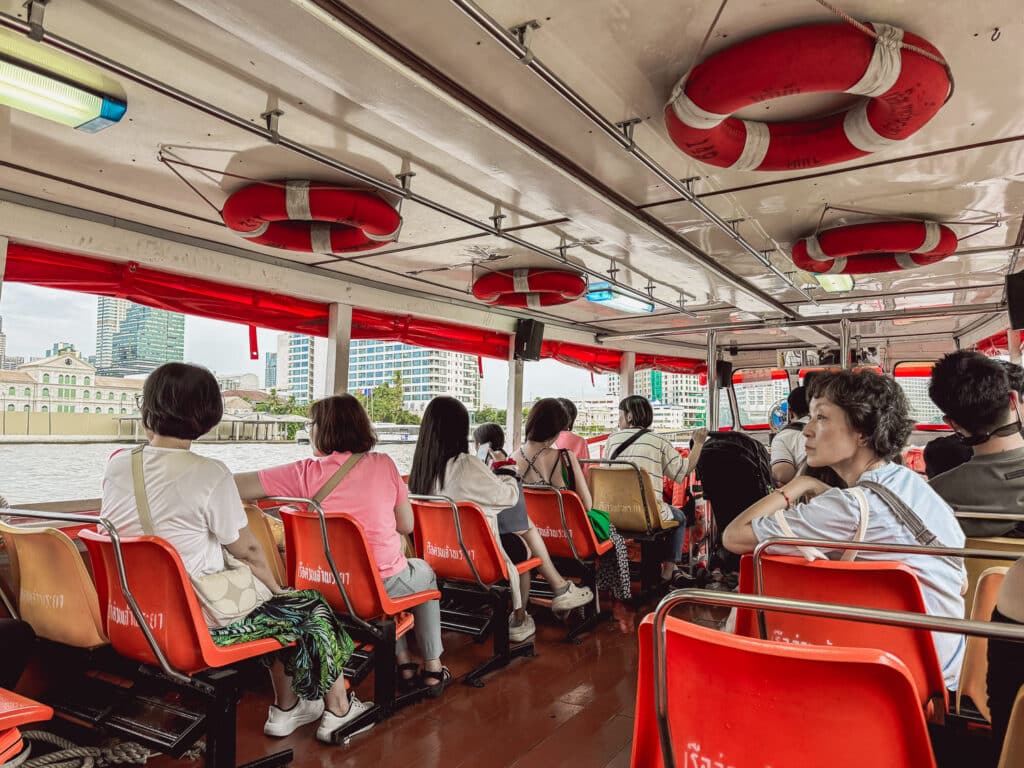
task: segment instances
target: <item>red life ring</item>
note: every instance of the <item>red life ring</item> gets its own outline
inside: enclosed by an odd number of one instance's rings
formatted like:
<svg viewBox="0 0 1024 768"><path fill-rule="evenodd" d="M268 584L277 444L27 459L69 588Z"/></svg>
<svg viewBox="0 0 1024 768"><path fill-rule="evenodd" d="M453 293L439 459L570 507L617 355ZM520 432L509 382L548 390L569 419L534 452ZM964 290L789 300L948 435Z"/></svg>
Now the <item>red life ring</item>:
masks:
<svg viewBox="0 0 1024 768"><path fill-rule="evenodd" d="M503 306L537 308L568 303L580 298L587 288L587 282L582 274L570 271L542 269L513 269L490 272L477 279L472 286L474 296L485 303Z"/></svg>
<svg viewBox="0 0 1024 768"><path fill-rule="evenodd" d="M373 193L303 180L290 180L251 184L232 193L223 206L222 217L226 226L250 241L277 248L311 253L340 254L374 249L396 240L402 223L399 213L382 199Z"/></svg>
<svg viewBox="0 0 1024 768"><path fill-rule="evenodd" d="M884 221L833 228L800 240L793 248L792 256L794 264L799 268L816 274L868 274L909 269L938 262L955 252L958 245L957 237L950 228L933 222Z"/></svg>
<svg viewBox="0 0 1024 768"><path fill-rule="evenodd" d="M664 112L670 137L683 152L709 165L740 170L781 171L815 167L848 161L891 146L919 130L939 111L948 95L951 81L945 68L939 63L900 46L901 41L942 57L928 41L890 25L875 23L870 25L879 37L877 41L847 23L810 25L778 31L737 44L710 57L676 85ZM731 114L746 107L783 96L824 92L842 92L869 97L849 110L812 120L765 123L735 118Z"/></svg>

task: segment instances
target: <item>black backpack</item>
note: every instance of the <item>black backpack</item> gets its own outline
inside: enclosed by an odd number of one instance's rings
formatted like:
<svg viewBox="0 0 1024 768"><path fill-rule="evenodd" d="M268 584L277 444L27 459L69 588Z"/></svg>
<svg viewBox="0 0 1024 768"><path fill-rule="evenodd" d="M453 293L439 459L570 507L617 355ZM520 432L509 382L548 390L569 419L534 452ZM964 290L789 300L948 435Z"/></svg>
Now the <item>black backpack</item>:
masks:
<svg viewBox="0 0 1024 768"><path fill-rule="evenodd" d="M772 491L770 458L767 450L763 444L746 435L731 432L714 432L709 435L698 460L697 473L702 483L704 496L711 505L719 534L748 507ZM729 571L738 568L738 557L723 553Z"/></svg>

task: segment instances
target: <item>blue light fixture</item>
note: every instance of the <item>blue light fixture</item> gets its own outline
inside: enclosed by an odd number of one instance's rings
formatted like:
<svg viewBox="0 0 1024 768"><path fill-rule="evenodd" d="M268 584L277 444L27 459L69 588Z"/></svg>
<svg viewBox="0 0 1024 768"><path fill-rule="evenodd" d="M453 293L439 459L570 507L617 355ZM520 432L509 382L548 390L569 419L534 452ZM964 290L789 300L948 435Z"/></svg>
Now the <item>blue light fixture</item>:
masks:
<svg viewBox="0 0 1024 768"><path fill-rule="evenodd" d="M598 282L589 284L586 295L586 299L591 302L598 303L621 312L633 314L642 313L650 313L654 311L654 303L621 292L607 282Z"/></svg>

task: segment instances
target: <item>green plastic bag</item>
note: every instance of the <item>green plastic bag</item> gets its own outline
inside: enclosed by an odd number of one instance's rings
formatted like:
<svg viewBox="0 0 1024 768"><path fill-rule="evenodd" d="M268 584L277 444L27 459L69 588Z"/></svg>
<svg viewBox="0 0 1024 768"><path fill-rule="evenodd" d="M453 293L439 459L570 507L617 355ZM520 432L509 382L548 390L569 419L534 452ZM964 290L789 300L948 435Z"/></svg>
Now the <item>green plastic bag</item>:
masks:
<svg viewBox="0 0 1024 768"><path fill-rule="evenodd" d="M610 535L610 518L608 513L599 509L589 509L587 514L597 539L601 542L608 540Z"/></svg>

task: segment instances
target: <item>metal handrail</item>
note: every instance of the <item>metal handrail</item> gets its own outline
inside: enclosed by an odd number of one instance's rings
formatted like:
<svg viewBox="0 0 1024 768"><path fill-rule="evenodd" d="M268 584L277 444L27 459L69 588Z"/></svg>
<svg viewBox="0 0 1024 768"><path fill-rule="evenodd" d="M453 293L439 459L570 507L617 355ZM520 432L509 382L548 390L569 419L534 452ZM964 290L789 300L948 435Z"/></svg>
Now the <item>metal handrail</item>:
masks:
<svg viewBox="0 0 1024 768"><path fill-rule="evenodd" d="M1024 522L1024 514L985 513L980 512L958 511L954 510L954 516L958 519L1000 520L1011 521ZM1021 544L1024 545L1024 539Z"/></svg>
<svg viewBox="0 0 1024 768"><path fill-rule="evenodd" d="M761 595L764 591L763 576L763 557L767 549L773 546L807 546L825 549L866 551L873 552L886 552L894 554L913 554L917 555L1006 560L1017 560L1024 557L1024 550L1017 552L979 548L962 548L901 544L831 541L833 540L772 537L759 543L753 552L754 580L755 594ZM758 612L759 631L763 639L767 638L767 633L763 612Z"/></svg>
<svg viewBox="0 0 1024 768"><path fill-rule="evenodd" d="M102 526L113 544L114 557L121 590L132 614L163 671L170 677L186 684L192 684L196 681L191 677L173 668L170 664L155 638L129 587L120 538L116 527L106 517L71 513L62 513L12 508L4 511L5 515L37 519L79 523Z"/></svg>
<svg viewBox="0 0 1024 768"><path fill-rule="evenodd" d="M572 533L567 522L562 494L562 492L569 490L555 487L549 483L532 483L528 484L524 483L523 488L528 488L534 490L547 490L554 491L557 499L562 527L565 533L568 544L574 558L578 563L583 564L574 543Z"/></svg>
<svg viewBox="0 0 1024 768"><path fill-rule="evenodd" d="M338 570L330 547L325 513L322 507L316 500L297 497L285 497L263 497L260 501L282 502L289 504L303 504L315 511L319 521L324 555L346 607L348 613L356 623L366 630L372 631L372 626L355 612Z"/></svg>
<svg viewBox="0 0 1024 768"><path fill-rule="evenodd" d="M667 664L665 650L667 633L666 620L672 609L681 604L719 605L732 608L786 613L858 621L868 623L1024 642L1024 626L931 616L910 612L885 610L788 599L708 591L699 589L687 589L672 592L662 599L654 612L653 655L655 713L665 768L675 768L676 764L672 742L671 728L668 717Z"/></svg>
<svg viewBox="0 0 1024 768"><path fill-rule="evenodd" d="M638 465L631 461L623 459L609 459L601 458L599 459L585 459L578 462L581 466L594 464L597 465L619 465L628 466L635 470L637 478L641 502L647 526L647 534L652 535L654 528L650 510L648 508L642 472L644 471ZM660 510L658 512L660 518Z"/></svg>
<svg viewBox="0 0 1024 768"><path fill-rule="evenodd" d="M468 565L478 585L485 590L489 588L482 580L465 544L461 526L458 505L454 500L447 496L426 494L409 494L409 499L414 501L435 502L448 504L452 512L459 546ZM508 579L511 583L511 573Z"/></svg>

